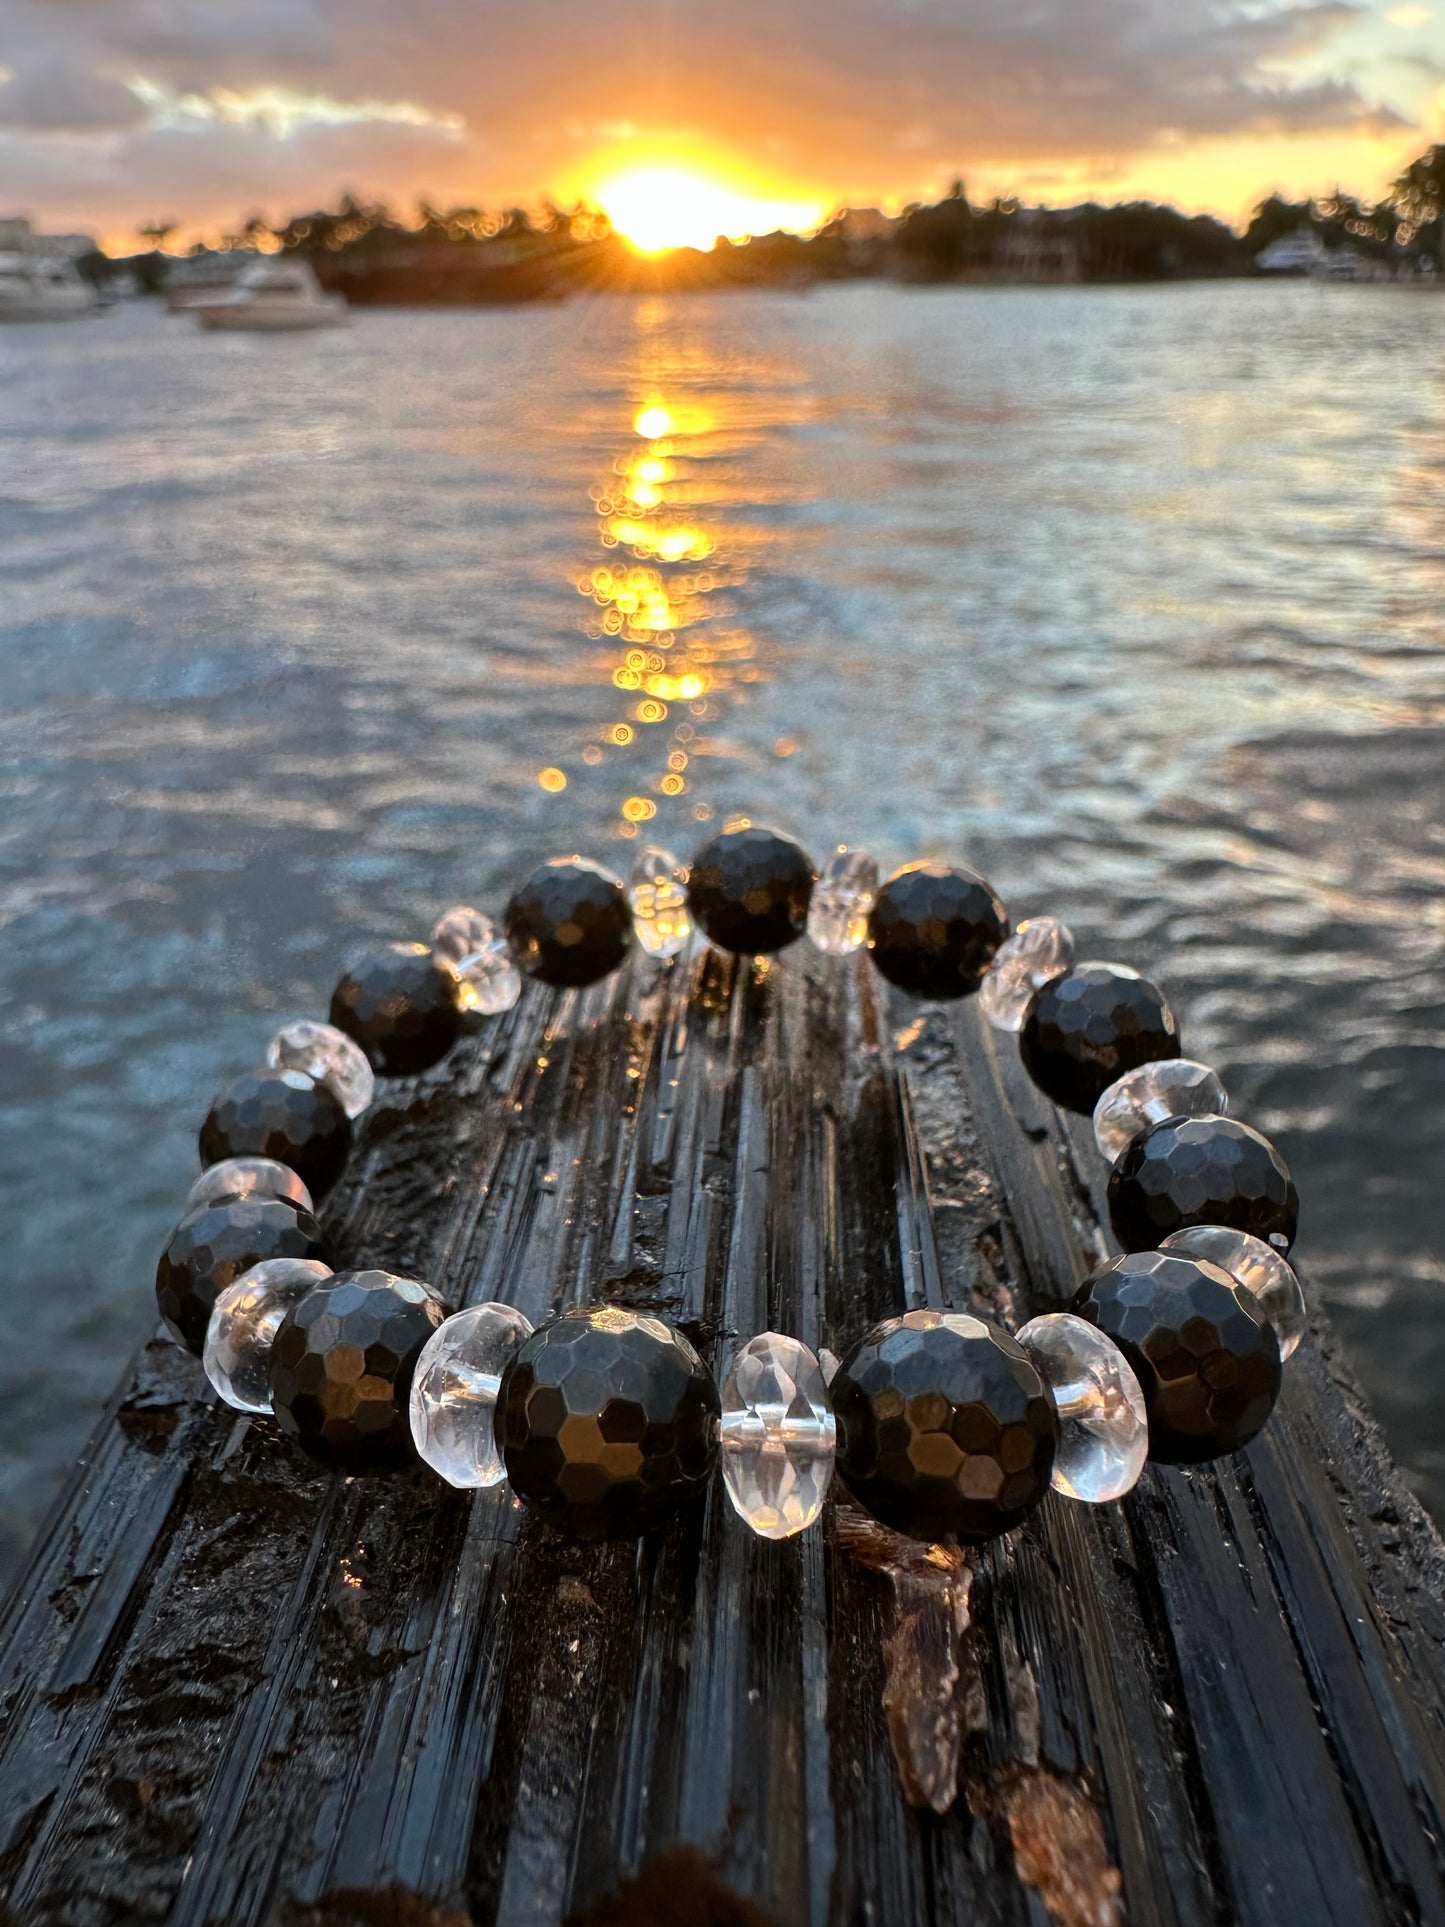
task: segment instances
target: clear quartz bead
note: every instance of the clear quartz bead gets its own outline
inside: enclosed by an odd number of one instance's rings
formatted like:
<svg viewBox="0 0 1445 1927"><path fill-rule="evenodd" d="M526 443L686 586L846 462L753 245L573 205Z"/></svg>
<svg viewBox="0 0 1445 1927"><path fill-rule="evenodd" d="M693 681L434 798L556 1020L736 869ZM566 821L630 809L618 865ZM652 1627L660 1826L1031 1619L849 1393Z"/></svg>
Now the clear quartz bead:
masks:
<svg viewBox="0 0 1445 1927"><path fill-rule="evenodd" d="M627 894L638 942L648 954L662 958L676 957L687 947L693 928L687 901L687 870L670 851L651 845L640 851L630 870Z"/></svg>
<svg viewBox="0 0 1445 1927"><path fill-rule="evenodd" d="M1192 1258L1213 1261L1255 1298L1276 1334L1282 1362L1295 1352L1307 1328L1308 1312L1298 1276L1284 1256L1262 1240L1228 1226L1195 1225L1169 1235L1159 1249Z"/></svg>
<svg viewBox="0 0 1445 1927"><path fill-rule="evenodd" d="M490 1302L463 1310L446 1319L424 1346L416 1365L410 1398L410 1425L419 1455L450 1485L464 1489L492 1487L505 1479L505 1469L494 1431L495 1410L502 1373L534 1328L524 1315L508 1305Z"/></svg>
<svg viewBox="0 0 1445 1927"><path fill-rule="evenodd" d="M754 1532L770 1540L790 1537L812 1524L819 1516L833 1472L836 1447L836 1425L820 1362L808 1347L787 1336L768 1331L749 1340L735 1358L721 1391L720 1445L724 1483L733 1506Z"/></svg>
<svg viewBox="0 0 1445 1927"><path fill-rule="evenodd" d="M1229 1101L1221 1080L1211 1068L1191 1059L1177 1058L1148 1062L1124 1074L1102 1093L1093 1112L1094 1135L1101 1154L1112 1165L1139 1133L1170 1116L1226 1115Z"/></svg>
<svg viewBox="0 0 1445 1927"><path fill-rule="evenodd" d="M188 1211L227 1198L256 1196L291 1199L309 1212L314 1212L314 1201L308 1188L291 1168L275 1160L257 1156L242 1156L221 1161L206 1168L191 1187L186 1200Z"/></svg>
<svg viewBox="0 0 1445 1927"><path fill-rule="evenodd" d="M484 1015L499 1015L513 1008L521 996L522 982L520 972L505 939L487 916L468 906L457 906L445 913L432 932L432 947L435 955L457 980L459 1005Z"/></svg>
<svg viewBox="0 0 1445 1927"><path fill-rule="evenodd" d="M978 990L979 1003L988 1022L1000 1031L1017 1032L1022 1029L1030 1003L1041 986L1070 970L1074 959L1074 941L1070 929L1056 917L1042 916L1022 921L1015 932L1000 946L984 975Z"/></svg>
<svg viewBox="0 0 1445 1927"><path fill-rule="evenodd" d="M878 889L880 869L876 860L864 852L841 846L822 864L810 901L806 933L817 949L831 955L846 955L862 947L867 940L869 915Z"/></svg>
<svg viewBox="0 0 1445 1927"><path fill-rule="evenodd" d="M319 1282L332 1275L329 1267L316 1260L281 1258L262 1261L243 1273L219 1294L209 1320L202 1361L209 1382L228 1405L247 1413L271 1412L270 1359L272 1345L286 1313Z"/></svg>
<svg viewBox="0 0 1445 1927"><path fill-rule="evenodd" d="M375 1075L369 1060L356 1042L332 1024L311 1020L297 1020L283 1027L269 1043L266 1062L272 1069L300 1071L331 1091L351 1119L358 1117L372 1104L375 1090Z"/></svg>
<svg viewBox="0 0 1445 1927"><path fill-rule="evenodd" d="M1060 1441L1051 1478L1054 1489L1068 1497L1091 1503L1105 1503L1122 1497L1138 1482L1148 1455L1148 1424L1143 1394L1137 1378L1118 1346L1093 1325L1071 1313L1035 1317L1018 1331L1015 1338L1052 1389L1060 1418Z"/></svg>

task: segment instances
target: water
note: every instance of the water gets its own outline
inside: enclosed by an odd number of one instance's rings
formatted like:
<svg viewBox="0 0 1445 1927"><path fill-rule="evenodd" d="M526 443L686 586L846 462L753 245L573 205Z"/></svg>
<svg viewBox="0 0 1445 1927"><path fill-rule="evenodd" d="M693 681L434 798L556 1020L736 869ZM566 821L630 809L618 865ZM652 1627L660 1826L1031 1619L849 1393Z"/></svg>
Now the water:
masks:
<svg viewBox="0 0 1445 1927"><path fill-rule="evenodd" d="M152 1265L194 1171L194 1128L215 1087L256 1060L281 1016L322 1012L342 959L362 938L422 935L451 901L495 903L531 858L579 846L627 868L630 830L688 852L717 818L743 807L783 820L819 851L844 838L891 860L951 850L985 867L1016 913L1061 913L1092 952L1158 972L1184 1016L1186 1040L1288 1154L1306 1202L1301 1251L1411 1477L1445 1511L1437 1390L1445 1371L1442 1244L1445 778L1445 301L1399 288L1225 285L1129 290L825 290L474 313L362 314L350 330L316 337L215 339L146 308L80 326L0 331L0 1199L8 1322L0 1369L0 1558L11 1568L152 1312ZM659 563L607 543L629 519L666 548Z"/></svg>

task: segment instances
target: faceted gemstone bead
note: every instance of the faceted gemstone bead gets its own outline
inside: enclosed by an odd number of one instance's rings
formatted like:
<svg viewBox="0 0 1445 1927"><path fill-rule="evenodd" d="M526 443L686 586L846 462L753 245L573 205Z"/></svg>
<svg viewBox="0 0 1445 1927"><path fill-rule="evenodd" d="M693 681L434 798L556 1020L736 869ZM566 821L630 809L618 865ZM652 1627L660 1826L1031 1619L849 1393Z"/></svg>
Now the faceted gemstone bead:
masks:
<svg viewBox="0 0 1445 1927"><path fill-rule="evenodd" d="M1052 1472L1052 1488L1068 1497L1091 1503L1115 1501L1135 1486L1149 1455L1147 1409L1138 1379L1119 1347L1093 1325L1070 1313L1035 1317L1019 1330L1015 1337L1053 1392L1060 1422L1060 1441Z"/></svg>
<svg viewBox="0 0 1445 1927"><path fill-rule="evenodd" d="M200 1131L200 1160L207 1166L247 1155L277 1161L296 1173L316 1197L324 1196L340 1176L352 1148L352 1125L338 1097L301 1072L260 1069L237 1078L216 1097Z"/></svg>
<svg viewBox="0 0 1445 1927"><path fill-rule="evenodd" d="M367 1056L351 1038L331 1024L308 1020L298 1020L283 1027L271 1041L267 1051L267 1064L274 1069L301 1071L330 1090L353 1120L362 1114L374 1100L375 1076Z"/></svg>
<svg viewBox="0 0 1445 1927"><path fill-rule="evenodd" d="M332 1275L330 1268L318 1260L279 1258L253 1265L219 1294L210 1317L202 1356L207 1378L223 1400L239 1411L268 1414L271 1410L270 1364L273 1341L287 1311L321 1280Z"/></svg>
<svg viewBox="0 0 1445 1927"><path fill-rule="evenodd" d="M643 950L656 957L671 958L680 954L690 941L693 927L687 900L687 870L670 851L650 846L640 851L631 869L627 893L637 939Z"/></svg>
<svg viewBox="0 0 1445 1927"><path fill-rule="evenodd" d="M689 874L688 897L691 914L713 944L736 955L753 956L775 953L804 935L815 877L812 860L796 841L773 829L752 823L727 827L703 846L694 859Z"/></svg>
<svg viewBox="0 0 1445 1927"><path fill-rule="evenodd" d="M1167 1118L1137 1136L1116 1162L1108 1184L1108 1201L1113 1231L1127 1252L1153 1249L1172 1233L1196 1224L1226 1225L1247 1232L1287 1254L1296 1237L1299 1207L1297 1191L1283 1160L1265 1136L1233 1118Z"/></svg>
<svg viewBox="0 0 1445 1927"><path fill-rule="evenodd" d="M1178 1026L1173 1013L1160 990L1128 967L1104 962L1083 962L1045 984L1034 996L1020 1033L1020 1056L1035 1085L1059 1106L1090 1116L1103 1092L1123 1074L1146 1062L1179 1056Z"/></svg>
<svg viewBox="0 0 1445 1927"><path fill-rule="evenodd" d="M449 1484L458 1488L487 1488L499 1483L506 1477L494 1425L501 1375L533 1330L530 1321L516 1309L493 1301L463 1310L448 1318L427 1342L418 1360L410 1394L410 1422L413 1440L420 1457Z"/></svg>
<svg viewBox="0 0 1445 1927"><path fill-rule="evenodd" d="M173 1232L157 1267L156 1288L158 1307L167 1327L185 1347L198 1356L203 1352L209 1322L218 1294L254 1265L272 1258L325 1259L321 1228L313 1216L288 1200L253 1195L249 1197L232 1197L191 1210Z"/></svg>
<svg viewBox="0 0 1445 1927"><path fill-rule="evenodd" d="M313 1195L297 1174L286 1165L265 1157L240 1157L227 1159L206 1169L191 1187L187 1197L187 1210L228 1198L254 1196L284 1198L308 1211L314 1211Z"/></svg>
<svg viewBox="0 0 1445 1927"><path fill-rule="evenodd" d="M1251 1440L1268 1420L1281 1384L1281 1361L1275 1334L1257 1302L1213 1262L1160 1252L1137 1252L1110 1260L1081 1287L1070 1309L1106 1334L1121 1348L1139 1380L1148 1413L1150 1457L1163 1464L1193 1464L1233 1451Z"/></svg>
<svg viewBox="0 0 1445 1927"><path fill-rule="evenodd" d="M1016 1033L1022 1028L1029 1006L1038 988L1071 969L1075 948L1071 931L1057 918L1044 916L1025 920L999 948L979 984L979 1004L987 1021L996 1029Z"/></svg>
<svg viewBox="0 0 1445 1927"><path fill-rule="evenodd" d="M621 881L601 866L579 857L562 857L540 865L512 896L505 910L506 935L515 959L525 974L553 987L581 987L603 980L623 962L633 938L632 916Z"/></svg>
<svg viewBox="0 0 1445 1927"><path fill-rule="evenodd" d="M919 997L938 1000L957 999L974 992L1010 930L1006 909L986 881L967 868L920 861L895 872L880 888L869 918L869 944L873 962L888 981Z"/></svg>
<svg viewBox="0 0 1445 1927"><path fill-rule="evenodd" d="M448 1053L460 1033L461 1015L455 978L424 944L389 943L365 955L340 979L332 995L329 1020L358 1043L378 1072L395 1077L418 1074L434 1066Z"/></svg>
<svg viewBox="0 0 1445 1927"><path fill-rule="evenodd" d="M823 862L812 893L807 920L807 933L814 946L826 954L847 955L861 948L867 940L869 916L876 898L880 874L878 862L865 852L840 847Z"/></svg>
<svg viewBox="0 0 1445 1927"><path fill-rule="evenodd" d="M446 912L436 925L432 940L434 956L454 975L460 1007L486 1015L499 1015L513 1008L520 999L522 984L520 973L506 941L488 917L468 906L458 906Z"/></svg>
<svg viewBox="0 0 1445 1927"><path fill-rule="evenodd" d="M1308 1326L1308 1313L1300 1282L1289 1261L1264 1241L1224 1225L1202 1224L1172 1234L1161 1242L1160 1250L1183 1256L1206 1259L1223 1269L1258 1302L1274 1330L1283 1362L1288 1360L1297 1348Z"/></svg>
<svg viewBox="0 0 1445 1927"><path fill-rule="evenodd" d="M422 1349L447 1316L446 1307L429 1286L379 1269L344 1271L318 1284L286 1313L272 1344L271 1373L272 1409L279 1424L313 1459L354 1473L396 1469L415 1461L408 1407L413 1377Z"/></svg>
<svg viewBox="0 0 1445 1927"><path fill-rule="evenodd" d="M762 1537L779 1540L804 1530L819 1517L833 1471L836 1447L836 1425L820 1362L809 1348L792 1338L768 1331L747 1341L736 1358L722 1386L719 1442L725 1487L736 1512Z"/></svg>
<svg viewBox="0 0 1445 1927"><path fill-rule="evenodd" d="M1052 1396L1034 1364L1007 1333L971 1315L920 1309L878 1325L844 1358L830 1388L838 1431L838 1470L859 1502L887 1526L931 1542L979 1544L1017 1525L1048 1491L1060 1427Z"/></svg>
<svg viewBox="0 0 1445 1927"><path fill-rule="evenodd" d="M1228 1098L1220 1079L1210 1067L1185 1057L1148 1062L1122 1075L1101 1094L1093 1114L1094 1135L1101 1153L1111 1165L1143 1130L1167 1117L1224 1115L1228 1108Z"/></svg>
<svg viewBox="0 0 1445 1927"><path fill-rule="evenodd" d="M523 1344L501 1381L496 1424L508 1476L516 1495L561 1529L583 1538L633 1537L661 1523L679 1504L700 1491L714 1466L719 1400L712 1378L687 1340L655 1317L611 1306L569 1312L543 1326Z"/></svg>

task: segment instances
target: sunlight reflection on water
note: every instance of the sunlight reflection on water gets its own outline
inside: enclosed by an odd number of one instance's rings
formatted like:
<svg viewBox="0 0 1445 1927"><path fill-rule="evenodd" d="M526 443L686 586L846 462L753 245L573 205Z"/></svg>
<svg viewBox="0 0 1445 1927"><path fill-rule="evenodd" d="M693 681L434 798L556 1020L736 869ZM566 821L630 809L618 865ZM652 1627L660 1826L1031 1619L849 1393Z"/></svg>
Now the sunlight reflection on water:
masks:
<svg viewBox="0 0 1445 1927"><path fill-rule="evenodd" d="M0 720L7 773L0 850L0 1197L14 1283L33 1311L0 1364L5 1552L12 1559L148 1318L153 1259L191 1174L194 1124L216 1084L257 1056L279 1013L314 1014L358 939L425 932L448 902L492 905L530 858L582 847L624 870L638 836L689 853L710 821L742 809L784 821L819 851L846 839L893 861L936 849L980 862L1020 914L1057 911L1087 947L1157 972L1244 1112L1282 1139L1307 1201L1301 1258L1328 1296L1396 1444L1437 1506L1445 1473L1431 1412L1445 1360L1438 1088L1445 989L1445 657L1445 304L1401 289L1225 286L1122 291L832 292L581 303L539 311L359 315L352 330L302 340L210 339L146 310L81 329L0 334Z"/></svg>

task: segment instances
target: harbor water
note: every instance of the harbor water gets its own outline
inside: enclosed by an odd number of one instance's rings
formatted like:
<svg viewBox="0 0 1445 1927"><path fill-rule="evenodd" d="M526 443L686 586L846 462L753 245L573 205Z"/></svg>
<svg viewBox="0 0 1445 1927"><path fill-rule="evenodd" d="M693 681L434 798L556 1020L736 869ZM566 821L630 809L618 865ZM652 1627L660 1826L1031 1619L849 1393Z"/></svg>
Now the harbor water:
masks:
<svg viewBox="0 0 1445 1927"><path fill-rule="evenodd" d="M196 1169L195 1129L214 1089L258 1060L282 1015L322 1013L342 962L366 939L424 935L449 903L495 905L531 859L578 848L624 870L642 838L687 852L735 810L782 822L818 853L843 840L893 861L951 853L986 871L1016 915L1062 914L1087 954L1129 962L1168 986L1188 1044L1288 1156L1304 1200L1299 1258L1414 1485L1445 1514L1440 1385L1445 1379L1445 822L1445 299L1400 287L1226 284L1117 289L832 290L588 301L507 312L372 312L321 336L220 338L138 303L100 320L0 331L0 1193L7 1333L0 1359L0 1578L12 1569L134 1347L154 1324L153 1264Z"/></svg>

